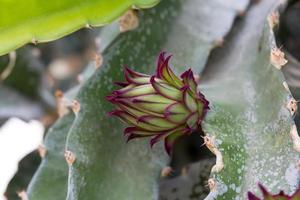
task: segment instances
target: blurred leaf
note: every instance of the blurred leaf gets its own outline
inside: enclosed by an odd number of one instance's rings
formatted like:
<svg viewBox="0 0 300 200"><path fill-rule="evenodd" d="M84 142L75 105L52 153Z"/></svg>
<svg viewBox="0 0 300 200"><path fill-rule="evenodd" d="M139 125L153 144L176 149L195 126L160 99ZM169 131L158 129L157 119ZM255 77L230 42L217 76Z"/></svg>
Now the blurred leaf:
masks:
<svg viewBox="0 0 300 200"><path fill-rule="evenodd" d="M82 1L78 0L67 0L63 1L55 0L42 2L33 0L21 1L9 1L1 0L0 15L0 55L5 54L29 42L44 42L54 40L77 30L87 25L94 26L100 26L111 22L124 13L129 8L133 6L143 8L154 6L159 0L113 0L109 1L97 0Z"/></svg>

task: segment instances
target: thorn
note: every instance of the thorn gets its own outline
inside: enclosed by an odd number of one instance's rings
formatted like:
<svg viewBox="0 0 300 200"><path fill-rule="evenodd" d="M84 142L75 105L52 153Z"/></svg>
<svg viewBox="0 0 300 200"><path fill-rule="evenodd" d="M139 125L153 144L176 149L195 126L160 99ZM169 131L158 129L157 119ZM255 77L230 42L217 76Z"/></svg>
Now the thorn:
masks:
<svg viewBox="0 0 300 200"><path fill-rule="evenodd" d="M74 112L75 116L76 115L79 113L80 109L80 104L77 100L73 100L72 103L71 107L73 112Z"/></svg>
<svg viewBox="0 0 300 200"><path fill-rule="evenodd" d="M270 29L272 29L279 24L279 16L280 18L279 13L278 11L274 11L269 14L267 19L270 27Z"/></svg>
<svg viewBox="0 0 300 200"><path fill-rule="evenodd" d="M225 42L224 38L219 38L220 39L216 39L214 42L214 47L223 47Z"/></svg>
<svg viewBox="0 0 300 200"><path fill-rule="evenodd" d="M29 200L28 196L25 190L24 190L17 192L17 194L21 199L22 200Z"/></svg>
<svg viewBox="0 0 300 200"><path fill-rule="evenodd" d="M293 144L293 148L295 151L300 152L300 138L298 134L296 125L293 125L290 131L290 136L292 140Z"/></svg>
<svg viewBox="0 0 300 200"><path fill-rule="evenodd" d="M283 85L287 92L289 92L291 95L291 92L288 85L286 81L285 82L284 80Z"/></svg>
<svg viewBox="0 0 300 200"><path fill-rule="evenodd" d="M31 42L35 45L37 45L38 41L37 39L33 38L32 38Z"/></svg>
<svg viewBox="0 0 300 200"><path fill-rule="evenodd" d="M187 166L183 166L183 168L181 170L181 175L183 176L187 176L188 172L188 167Z"/></svg>
<svg viewBox="0 0 300 200"><path fill-rule="evenodd" d="M56 90L55 93L57 108L57 112L59 116L60 117L61 117L65 115L69 112L68 107L70 103L70 101L68 99L64 98L64 96L61 90Z"/></svg>
<svg viewBox="0 0 300 200"><path fill-rule="evenodd" d="M91 25L87 23L85 26L86 28L91 29L92 29L92 26Z"/></svg>
<svg viewBox="0 0 300 200"><path fill-rule="evenodd" d="M275 47L274 46L271 50L270 61L273 66L280 70L282 67L283 66L288 62L284 57L285 55L283 51L280 50L282 49Z"/></svg>
<svg viewBox="0 0 300 200"><path fill-rule="evenodd" d="M237 16L241 17L245 16L246 12L245 10L238 10L237 12Z"/></svg>
<svg viewBox="0 0 300 200"><path fill-rule="evenodd" d="M216 158L216 164L212 167L211 172L212 173L219 173L224 167L223 157L220 151L216 148L215 141L215 137L211 137L206 135L206 136L203 137L204 141L204 143L209 150L214 154L215 154Z"/></svg>
<svg viewBox="0 0 300 200"><path fill-rule="evenodd" d="M293 117L295 113L296 112L297 112L298 107L297 103L299 102L297 101L293 98L291 98L287 104L286 106L287 108L290 112Z"/></svg>
<svg viewBox="0 0 300 200"><path fill-rule="evenodd" d="M208 179L208 181L207 185L211 192L214 191L216 191L216 183L214 179L213 178L209 178L211 179Z"/></svg>
<svg viewBox="0 0 300 200"><path fill-rule="evenodd" d="M132 10L128 10L124 15L120 17L119 22L119 26L120 32L124 32L136 29L138 27L139 23L139 20L136 11Z"/></svg>
<svg viewBox="0 0 300 200"><path fill-rule="evenodd" d="M93 56L93 60L95 61L95 68L97 69L101 67L103 63L103 58L102 54L98 53L95 52Z"/></svg>
<svg viewBox="0 0 300 200"><path fill-rule="evenodd" d="M161 177L164 178L165 178L171 175L174 171L170 166L166 166L168 167L164 167L161 171Z"/></svg>
<svg viewBox="0 0 300 200"><path fill-rule="evenodd" d="M64 154L65 159L69 166L73 166L71 165L75 162L76 158L75 154L73 152L66 150Z"/></svg>
<svg viewBox="0 0 300 200"><path fill-rule="evenodd" d="M44 158L46 155L47 151L44 145L42 144L38 146L38 151L41 158Z"/></svg>

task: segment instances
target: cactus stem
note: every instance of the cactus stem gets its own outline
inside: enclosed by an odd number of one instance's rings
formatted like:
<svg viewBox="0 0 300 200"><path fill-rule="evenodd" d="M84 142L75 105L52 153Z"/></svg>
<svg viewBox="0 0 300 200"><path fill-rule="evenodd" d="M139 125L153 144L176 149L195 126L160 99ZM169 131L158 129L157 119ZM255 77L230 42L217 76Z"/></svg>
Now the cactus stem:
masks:
<svg viewBox="0 0 300 200"><path fill-rule="evenodd" d="M207 185L210 190L210 192L212 192L216 191L216 183L214 179L213 178L209 178L211 179L208 179Z"/></svg>
<svg viewBox="0 0 300 200"><path fill-rule="evenodd" d="M77 115L79 113L80 109L80 104L77 100L73 100L72 103L71 108L75 115Z"/></svg>
<svg viewBox="0 0 300 200"><path fill-rule="evenodd" d="M161 170L161 177L164 178L169 176L175 171L169 166L165 167Z"/></svg>
<svg viewBox="0 0 300 200"><path fill-rule="evenodd" d="M25 190L24 190L17 192L17 194L21 199L22 200L29 200L27 193Z"/></svg>
<svg viewBox="0 0 300 200"><path fill-rule="evenodd" d="M286 106L287 108L290 112L293 117L295 113L296 112L297 112L298 107L297 103L299 102L297 101L293 98L290 98L290 99L287 104Z"/></svg>
<svg viewBox="0 0 300 200"><path fill-rule="evenodd" d="M47 151L44 145L42 144L41 143L38 147L38 151L41 158L44 158L46 155Z"/></svg>
<svg viewBox="0 0 300 200"><path fill-rule="evenodd" d="M75 162L76 158L75 154L72 152L68 150L66 150L64 154L65 159L69 166L73 166L71 165Z"/></svg>
<svg viewBox="0 0 300 200"><path fill-rule="evenodd" d="M124 32L136 29L138 27L139 23L139 20L136 11L132 10L128 10L124 15L120 17L119 22L119 26L120 32Z"/></svg>
<svg viewBox="0 0 300 200"><path fill-rule="evenodd" d="M206 136L203 137L204 141L204 144L202 145L206 145L207 148L214 154L215 154L216 158L216 164L212 167L211 172L213 173L217 173L221 171L224 167L223 157L221 153L217 148L215 144L215 137L211 137L206 135Z"/></svg>
<svg viewBox="0 0 300 200"><path fill-rule="evenodd" d="M290 132L290 137L292 138L293 146L294 150L298 152L300 152L300 138L297 131L296 125L293 125Z"/></svg>
<svg viewBox="0 0 300 200"><path fill-rule="evenodd" d="M283 66L288 62L285 58L284 56L285 56L284 52L282 52L280 48L274 47L271 49L270 60L271 64L275 67L280 70L282 67Z"/></svg>
<svg viewBox="0 0 300 200"><path fill-rule="evenodd" d="M272 29L279 24L279 18L280 16L278 11L274 11L269 14L267 19L270 27L270 29Z"/></svg>
<svg viewBox="0 0 300 200"><path fill-rule="evenodd" d="M70 107L71 103L67 98L65 98L61 90L56 90L55 93L57 108L57 112L60 118L61 117L63 116L69 112L68 107L69 105Z"/></svg>
<svg viewBox="0 0 300 200"><path fill-rule="evenodd" d="M289 92L291 95L291 92L288 85L286 81L285 82L284 80L283 85L287 92Z"/></svg>

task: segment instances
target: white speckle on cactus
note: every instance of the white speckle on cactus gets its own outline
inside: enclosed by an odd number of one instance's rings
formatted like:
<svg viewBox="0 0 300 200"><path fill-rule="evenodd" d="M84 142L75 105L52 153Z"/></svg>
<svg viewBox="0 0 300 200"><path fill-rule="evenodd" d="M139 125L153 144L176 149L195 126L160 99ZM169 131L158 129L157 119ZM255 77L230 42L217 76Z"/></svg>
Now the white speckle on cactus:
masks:
<svg viewBox="0 0 300 200"><path fill-rule="evenodd" d="M75 162L76 158L75 154L72 152L68 150L66 150L64 154L65 159L69 166L73 166L71 165Z"/></svg>
<svg viewBox="0 0 300 200"><path fill-rule="evenodd" d="M278 69L281 69L283 65L284 66L288 61L283 57L285 56L284 52L281 51L280 48L274 47L271 50L270 61L272 65Z"/></svg>
<svg viewBox="0 0 300 200"><path fill-rule="evenodd" d="M128 10L124 15L120 17L119 22L119 24L120 32L124 32L128 31L133 30L138 27L139 23L139 20L137 15L135 11L133 10Z"/></svg>
<svg viewBox="0 0 300 200"><path fill-rule="evenodd" d="M293 147L295 151L300 152L300 138L297 131L296 125L293 125L290 132L290 135L292 139L293 145Z"/></svg>
<svg viewBox="0 0 300 200"><path fill-rule="evenodd" d="M293 98L290 98L290 99L287 104L287 106L286 106L289 111L290 111L291 115L294 115L298 108L297 103L299 102L297 101Z"/></svg>
<svg viewBox="0 0 300 200"><path fill-rule="evenodd" d="M298 184L300 180L299 166L297 165L300 165L300 164L299 160L296 164L290 164L290 165L287 169L285 173L285 179L288 184L290 188L291 193L293 193L297 188L298 190Z"/></svg>

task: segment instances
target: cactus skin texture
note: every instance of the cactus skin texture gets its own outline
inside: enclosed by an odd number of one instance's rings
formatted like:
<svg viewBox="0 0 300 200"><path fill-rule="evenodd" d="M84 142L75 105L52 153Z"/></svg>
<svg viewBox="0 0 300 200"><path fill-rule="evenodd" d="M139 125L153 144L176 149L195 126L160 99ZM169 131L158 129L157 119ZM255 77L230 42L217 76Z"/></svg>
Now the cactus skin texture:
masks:
<svg viewBox="0 0 300 200"><path fill-rule="evenodd" d="M276 6L277 1L261 1L251 6L244 17L234 27L223 48L217 49L212 55L207 64L207 71L203 73L200 87L202 92L210 101L210 110L202 124L204 132L215 138L217 147L223 156L224 169L217 173L211 173L211 178L215 181L206 200L216 199L220 200L237 199L247 199L247 191L257 192L256 183L260 182L267 187L273 194L280 188L289 193L294 193L298 187L299 179L299 171L295 166L299 159L299 153L295 151L289 133L294 124L293 118L286 106L291 94L283 86L284 78L281 71L270 64L270 56L272 48L276 46L273 33L267 22L267 17L271 9Z"/></svg>
<svg viewBox="0 0 300 200"><path fill-rule="evenodd" d="M170 55L168 56L164 51L158 56L156 74L152 76L143 74L133 71L128 68L124 69L125 77L127 82L120 82L116 84L124 87L115 91L111 95L106 97L108 101L116 105L117 109L108 114L116 116L126 123L132 126L125 129L124 134L128 136L127 141L135 138L144 137L151 137L150 144L152 146L160 140L164 139L165 149L170 156L173 145L176 139L184 135L189 135L200 127L202 121L208 109L208 102L200 91L197 91L197 84L191 69L186 71L178 78L173 72L169 65Z"/></svg>
<svg viewBox="0 0 300 200"><path fill-rule="evenodd" d="M124 128L120 122L112 118L108 118L105 113L113 109L112 105L105 101L105 97L113 91L113 81L122 79L121 66L125 64L133 66L133 70L145 73L154 72L153 61L160 50L166 49L174 54L174 72L185 71L184 67L180 68L177 66L190 65L196 74L201 71L212 48L212 42L219 37L212 38L208 41L194 35L183 24L195 23L193 17L188 18L190 13L198 13L198 6L193 6L199 0L191 1L163 1L154 9L140 12L140 25L136 30L119 35L106 49L103 54L104 60L103 66L84 84L76 98L80 104L80 110L71 124L66 141L66 149L76 154L76 161L69 166L68 189L68 200L84 199L89 200L100 199L121 200L144 200L157 199L157 183L159 171L168 163L168 158L160 148L150 149L144 140L134 140L126 145L120 134ZM212 173L210 181L211 191L207 199L246 199L247 191L257 191L256 182L261 181L271 191L281 188L288 192L294 192L295 188L286 178L285 173L289 173L289 168L293 166L300 157L293 149L288 133L294 122L285 106L289 94L282 86L283 76L275 67L270 65L269 58L271 48L274 44L272 35L268 26L264 26L267 14L276 1L266 0L253 5L243 19L239 20L223 47L213 52L207 64L207 68L201 76L201 91L210 101L211 110L207 115L203 125L204 132L216 138L216 145L223 157L224 169L217 173ZM43 181L40 186L49 189L48 185ZM57 195L52 190L52 195L48 193L50 199ZM206 29L200 23L199 30ZM188 5L193 9L182 9ZM136 38L141 38L142 42L136 42ZM211 28L218 30L219 26Z"/></svg>
<svg viewBox="0 0 300 200"><path fill-rule="evenodd" d="M274 195L272 195L272 194L268 192L266 188L260 184L259 183L259 187L263 195L263 199L259 198L252 193L250 192L248 192L248 199L251 200L299 200L300 198L300 189L299 189L291 196L287 195L282 191L279 192L281 193Z"/></svg>

